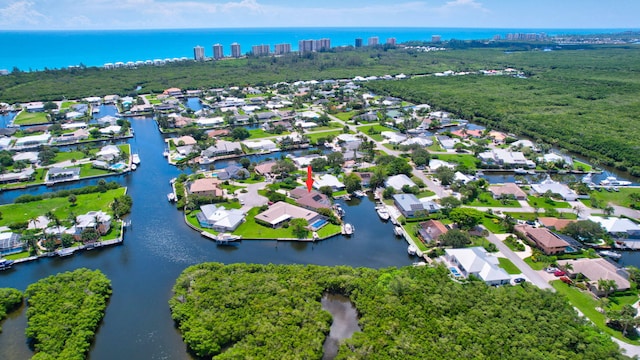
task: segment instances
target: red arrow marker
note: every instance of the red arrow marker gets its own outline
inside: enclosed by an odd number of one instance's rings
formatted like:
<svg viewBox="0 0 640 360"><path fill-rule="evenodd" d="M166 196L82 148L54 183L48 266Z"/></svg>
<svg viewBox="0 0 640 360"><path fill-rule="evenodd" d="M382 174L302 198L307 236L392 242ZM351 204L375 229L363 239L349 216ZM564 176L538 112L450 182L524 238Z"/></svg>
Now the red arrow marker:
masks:
<svg viewBox="0 0 640 360"><path fill-rule="evenodd" d="M306 183L308 191L309 193L312 189L313 183L314 181L312 177L312 167L309 165L307 169L307 178Z"/></svg>

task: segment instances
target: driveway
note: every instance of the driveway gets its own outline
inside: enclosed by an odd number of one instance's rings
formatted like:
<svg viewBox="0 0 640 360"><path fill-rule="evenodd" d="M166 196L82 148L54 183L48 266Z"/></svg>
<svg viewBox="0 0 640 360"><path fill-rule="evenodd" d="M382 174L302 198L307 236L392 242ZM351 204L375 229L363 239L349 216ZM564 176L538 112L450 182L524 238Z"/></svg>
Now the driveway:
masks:
<svg viewBox="0 0 640 360"><path fill-rule="evenodd" d="M268 199L262 195L258 194L258 190L264 189L267 184L266 182L260 182L262 183L248 184L237 183L237 185L246 186L247 193L240 192L242 189L236 191L235 193L243 206L241 208L244 212L248 212L251 208L260 206L264 205L268 203Z"/></svg>

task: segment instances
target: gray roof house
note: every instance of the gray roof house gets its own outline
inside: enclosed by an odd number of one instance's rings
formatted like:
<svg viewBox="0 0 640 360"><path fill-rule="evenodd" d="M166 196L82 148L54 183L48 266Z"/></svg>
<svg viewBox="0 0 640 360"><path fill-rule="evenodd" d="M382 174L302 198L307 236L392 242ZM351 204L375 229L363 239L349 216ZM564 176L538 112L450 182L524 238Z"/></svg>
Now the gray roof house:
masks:
<svg viewBox="0 0 640 360"><path fill-rule="evenodd" d="M429 201L425 202L421 202L415 195L411 194L396 194L393 196L394 204L403 215L407 218L414 217L416 213L422 211L430 213L436 212L440 210L440 206L433 202Z"/></svg>
<svg viewBox="0 0 640 360"><path fill-rule="evenodd" d="M498 258L490 255L481 247L470 247L472 248L450 249L445 249L445 256L446 260L459 269L461 274L465 277L472 275L482 280L488 285L500 285L510 283L511 277L506 271L498 266Z"/></svg>
<svg viewBox="0 0 640 360"><path fill-rule="evenodd" d="M398 191L400 191L401 190L403 186L407 185L411 187L416 186L415 182L412 181L407 175L403 174L399 174L399 175L392 176L387 179L385 183L387 187L391 187Z"/></svg>
<svg viewBox="0 0 640 360"><path fill-rule="evenodd" d="M223 169L217 173L219 180L238 179L244 179L249 178L250 174L248 170L238 165L233 164Z"/></svg>
<svg viewBox="0 0 640 360"><path fill-rule="evenodd" d="M222 231L230 232L235 230L245 219L245 215L240 209L226 209L222 206L217 206L213 204L210 204L201 206L201 212L196 215L197 218L201 226L207 228L211 228L217 231Z"/></svg>

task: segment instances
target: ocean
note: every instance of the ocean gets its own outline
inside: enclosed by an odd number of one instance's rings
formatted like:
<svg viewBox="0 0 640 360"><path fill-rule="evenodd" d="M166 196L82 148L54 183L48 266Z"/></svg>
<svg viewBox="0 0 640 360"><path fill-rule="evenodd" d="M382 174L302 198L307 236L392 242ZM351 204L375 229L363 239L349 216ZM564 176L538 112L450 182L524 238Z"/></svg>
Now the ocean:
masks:
<svg viewBox="0 0 640 360"><path fill-rule="evenodd" d="M246 28L226 29L128 30L92 31L0 31L0 68L11 71L14 67L24 71L64 68L75 65L98 66L108 63L185 57L193 58L193 48L198 45L205 47L205 56L212 56L212 45L216 43L222 44L226 55L230 54L230 45L235 42L240 43L242 53L250 52L252 45L269 44L272 50L277 43L290 43L293 51L297 50L299 40L329 38L333 47L354 44L356 38L362 38L365 46L369 37L378 36L380 43L385 43L387 38L395 38L398 43L414 40L430 41L432 35L440 35L442 40L457 39L461 40L490 39L497 35L504 36L509 33L545 33L549 35L572 34L607 33L621 32L621 29L510 29L438 28Z"/></svg>

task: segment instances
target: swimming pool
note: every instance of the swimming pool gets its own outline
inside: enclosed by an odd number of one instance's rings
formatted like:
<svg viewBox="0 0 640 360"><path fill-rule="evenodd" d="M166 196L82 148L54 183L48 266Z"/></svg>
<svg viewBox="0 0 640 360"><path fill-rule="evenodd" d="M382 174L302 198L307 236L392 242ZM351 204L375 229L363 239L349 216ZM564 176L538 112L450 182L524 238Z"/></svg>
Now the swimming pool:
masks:
<svg viewBox="0 0 640 360"><path fill-rule="evenodd" d="M325 225L327 222L328 221L324 219L320 219L316 221L310 226L314 229L318 229Z"/></svg>
<svg viewBox="0 0 640 360"><path fill-rule="evenodd" d="M110 166L110 168L114 170L121 170L125 168L126 166L125 164L121 163L117 163Z"/></svg>
<svg viewBox="0 0 640 360"><path fill-rule="evenodd" d="M452 274L456 277L461 277L462 275L458 272L457 268L453 267L450 267L449 269Z"/></svg>

